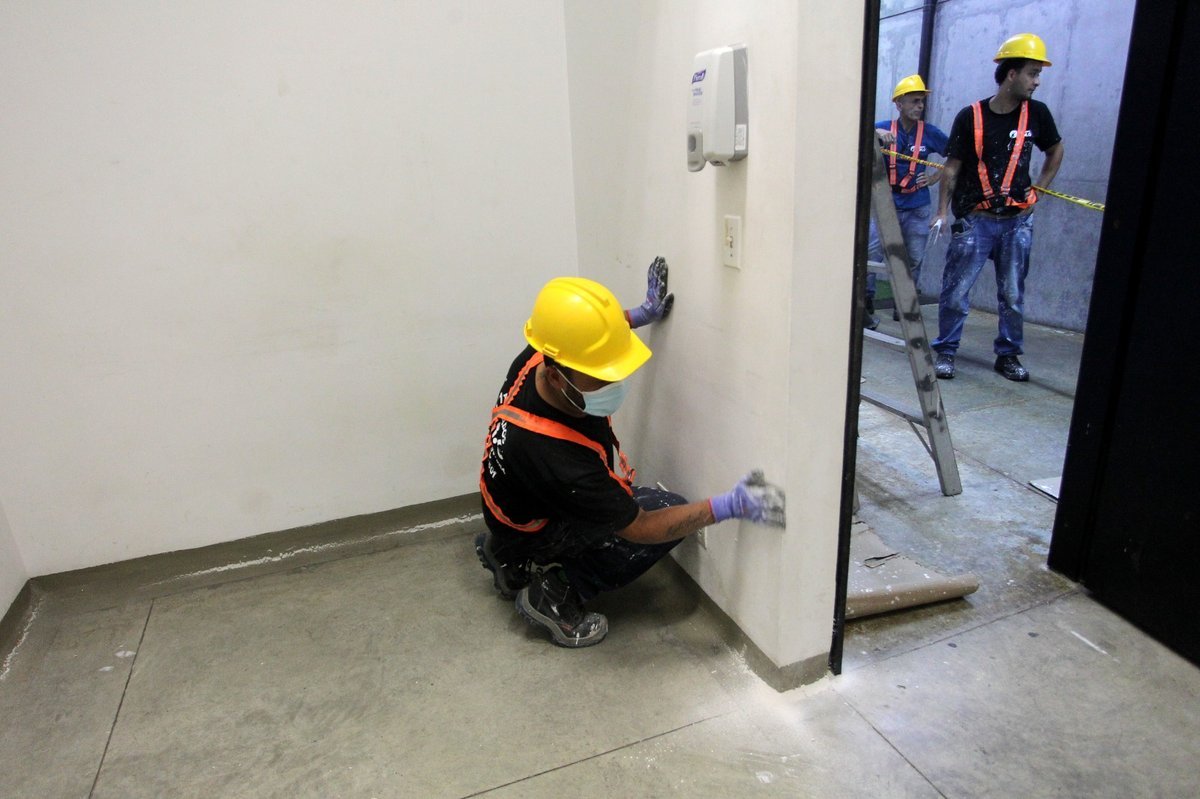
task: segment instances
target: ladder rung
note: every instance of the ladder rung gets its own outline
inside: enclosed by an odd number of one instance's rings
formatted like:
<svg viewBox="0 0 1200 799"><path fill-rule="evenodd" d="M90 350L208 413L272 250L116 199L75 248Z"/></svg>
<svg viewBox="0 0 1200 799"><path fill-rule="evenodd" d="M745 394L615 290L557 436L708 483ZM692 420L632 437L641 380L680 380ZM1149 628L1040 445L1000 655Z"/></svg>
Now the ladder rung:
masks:
<svg viewBox="0 0 1200 799"><path fill-rule="evenodd" d="M895 401L867 390L860 390L860 399L902 417L915 424L929 429L923 414L918 410L913 410L911 406L904 406Z"/></svg>
<svg viewBox="0 0 1200 799"><path fill-rule="evenodd" d="M872 330L864 329L863 332L864 337L879 344L890 347L898 351L903 352L907 351L905 342L903 339Z"/></svg>

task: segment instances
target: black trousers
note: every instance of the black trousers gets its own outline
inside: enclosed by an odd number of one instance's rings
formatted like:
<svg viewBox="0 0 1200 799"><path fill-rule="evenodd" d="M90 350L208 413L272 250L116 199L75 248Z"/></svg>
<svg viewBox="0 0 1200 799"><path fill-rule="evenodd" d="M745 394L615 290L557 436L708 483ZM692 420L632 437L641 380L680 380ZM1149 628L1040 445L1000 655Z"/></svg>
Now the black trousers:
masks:
<svg viewBox="0 0 1200 799"><path fill-rule="evenodd" d="M560 564L568 579L585 601L604 591L613 590L628 584L648 570L678 544L678 540L661 544L640 544L628 541L611 532L593 527L582 521L552 521L543 530L535 534L493 533L493 546L498 559L509 563L527 560L539 565ZM675 493L651 487L634 486L634 498L643 510L649 511L688 503L685 498Z"/></svg>

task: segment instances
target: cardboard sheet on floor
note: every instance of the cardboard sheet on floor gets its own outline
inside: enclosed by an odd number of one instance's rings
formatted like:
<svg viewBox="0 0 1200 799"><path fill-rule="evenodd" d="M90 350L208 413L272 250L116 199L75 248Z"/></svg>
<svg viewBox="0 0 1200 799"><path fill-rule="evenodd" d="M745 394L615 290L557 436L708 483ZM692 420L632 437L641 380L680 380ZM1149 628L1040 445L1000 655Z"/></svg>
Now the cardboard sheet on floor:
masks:
<svg viewBox="0 0 1200 799"><path fill-rule="evenodd" d="M948 576L931 569L904 555L883 541L863 522L855 522L851 532L851 561L847 593L846 619L852 619L919 606L961 597L972 593L979 588L979 579L970 573Z"/></svg>

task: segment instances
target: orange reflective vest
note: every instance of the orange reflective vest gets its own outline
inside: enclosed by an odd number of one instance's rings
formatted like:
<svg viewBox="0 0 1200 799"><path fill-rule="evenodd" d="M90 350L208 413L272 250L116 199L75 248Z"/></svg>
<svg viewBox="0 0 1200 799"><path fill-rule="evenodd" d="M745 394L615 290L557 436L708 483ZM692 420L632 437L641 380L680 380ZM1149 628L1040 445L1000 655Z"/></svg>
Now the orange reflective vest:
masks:
<svg viewBox="0 0 1200 799"><path fill-rule="evenodd" d="M908 194L918 191L920 187L912 184L916 177L918 164L912 162L905 176L897 184L897 155L888 155L888 173L889 185L898 189L899 193ZM920 157L924 125L923 120L918 120L913 148L913 157ZM892 120L890 129L893 139L892 151L897 152L897 144L898 124L897 120Z"/></svg>
<svg viewBox="0 0 1200 799"><path fill-rule="evenodd" d="M535 353L521 369L509 390L499 404L493 408L482 461L479 484L482 497L486 506L496 519L507 526L522 532L537 533L545 527L549 519L535 519L522 523L511 520L494 499L488 490L485 478L488 459L497 427L503 423L514 424L531 432L583 446L595 452L612 478L616 480L626 492L632 495L632 486L636 475L614 434L613 441L617 451L621 476L615 473L609 463L609 454L606 447L562 423L516 408L511 405L529 374L543 361L542 353Z"/></svg>
<svg viewBox="0 0 1200 799"><path fill-rule="evenodd" d="M1028 208L1038 201L1034 186L1029 186L1026 201L1017 201L1010 196L1011 186L1025 143L1028 118L1028 100L1021 103L1015 142L999 191L995 190L990 179L984 160L983 151L983 118L981 101L972 104L974 123L974 140L979 178L984 198L973 210L985 210L1003 206Z"/></svg>

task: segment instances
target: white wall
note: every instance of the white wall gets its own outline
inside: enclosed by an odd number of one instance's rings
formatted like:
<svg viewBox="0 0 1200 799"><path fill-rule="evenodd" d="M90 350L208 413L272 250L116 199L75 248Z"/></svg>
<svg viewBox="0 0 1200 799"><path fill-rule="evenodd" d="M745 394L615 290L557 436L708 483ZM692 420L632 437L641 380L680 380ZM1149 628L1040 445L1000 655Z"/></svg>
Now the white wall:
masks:
<svg viewBox="0 0 1200 799"><path fill-rule="evenodd" d="M126 4L23 0L0 5L0 395L0 500L29 575L45 574L473 492L488 404L521 340L520 329L536 289L552 274L577 272L562 6L545 0L341 3L228 0ZM14 564L7 531L0 535L0 557Z"/></svg>
<svg viewBox="0 0 1200 799"><path fill-rule="evenodd" d="M566 13L580 272L609 284L627 304L644 292L645 267L656 253L668 257L677 306L672 319L646 336L655 356L636 378L637 388L615 422L646 483L657 481L696 499L725 490L751 467L762 467L789 492L789 526L785 532L728 522L709 531L707 550L685 543L678 559L778 667L827 654L832 621L851 292L863 11L860 5L766 0L739 3L629 0L602 4L567 0ZM687 172L684 128L693 55L700 50L736 42L747 43L749 64L750 156L738 165ZM719 237L724 214L743 216L744 268L738 272L720 265ZM797 123L801 103L807 120L819 107L821 125ZM813 19L820 19L821 48L811 48Z"/></svg>
<svg viewBox="0 0 1200 799"><path fill-rule="evenodd" d="M22 557L12 536L3 506L0 503L0 619L9 609L12 602L20 591L28 578Z"/></svg>

